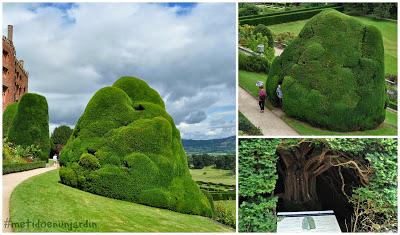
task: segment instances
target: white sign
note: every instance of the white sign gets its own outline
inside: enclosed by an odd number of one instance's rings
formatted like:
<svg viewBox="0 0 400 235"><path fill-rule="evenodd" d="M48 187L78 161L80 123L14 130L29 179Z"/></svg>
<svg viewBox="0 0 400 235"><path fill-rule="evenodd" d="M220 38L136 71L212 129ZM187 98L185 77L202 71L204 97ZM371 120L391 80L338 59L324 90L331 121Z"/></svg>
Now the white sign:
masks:
<svg viewBox="0 0 400 235"><path fill-rule="evenodd" d="M277 233L299 233L322 232L332 232L341 233L341 230L333 211L329 210L327 211L312 211L290 212L278 212L277 215L278 219L277 226Z"/></svg>

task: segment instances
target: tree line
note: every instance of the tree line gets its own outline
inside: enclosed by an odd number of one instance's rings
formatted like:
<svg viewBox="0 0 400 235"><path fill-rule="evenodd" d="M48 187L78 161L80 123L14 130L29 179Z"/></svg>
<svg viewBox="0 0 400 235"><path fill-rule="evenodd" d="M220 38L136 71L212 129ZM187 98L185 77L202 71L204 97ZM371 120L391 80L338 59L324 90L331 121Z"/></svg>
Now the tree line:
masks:
<svg viewBox="0 0 400 235"><path fill-rule="evenodd" d="M188 162L189 168L194 169L201 169L207 166L213 166L217 169L232 170L230 171L235 172L235 168L236 164L235 155L221 155L199 154L190 154L192 155L188 155Z"/></svg>

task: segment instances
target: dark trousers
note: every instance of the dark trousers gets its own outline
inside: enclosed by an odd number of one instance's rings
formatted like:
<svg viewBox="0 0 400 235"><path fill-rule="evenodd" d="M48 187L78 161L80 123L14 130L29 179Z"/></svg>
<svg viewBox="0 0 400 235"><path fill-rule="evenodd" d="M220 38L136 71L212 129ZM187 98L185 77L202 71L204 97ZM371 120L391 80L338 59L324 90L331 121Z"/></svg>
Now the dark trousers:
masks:
<svg viewBox="0 0 400 235"><path fill-rule="evenodd" d="M281 107L282 105L282 98L278 98L278 106Z"/></svg>
<svg viewBox="0 0 400 235"><path fill-rule="evenodd" d="M265 100L259 100L259 105L261 110L264 110L265 102Z"/></svg>

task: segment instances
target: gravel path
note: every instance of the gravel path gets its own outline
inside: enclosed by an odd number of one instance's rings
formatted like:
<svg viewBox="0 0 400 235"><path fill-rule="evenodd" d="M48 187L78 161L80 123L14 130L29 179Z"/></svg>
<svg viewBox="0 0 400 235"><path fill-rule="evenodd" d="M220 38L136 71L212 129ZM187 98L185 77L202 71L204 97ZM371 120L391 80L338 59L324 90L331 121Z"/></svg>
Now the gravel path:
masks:
<svg viewBox="0 0 400 235"><path fill-rule="evenodd" d="M3 180L3 206L2 211L3 209L2 215L3 233L6 232L12 232L11 226L6 227L5 229L4 222L4 221L10 218L10 209L9 207L11 194L16 187L18 185L29 178L33 176L38 175L51 170L57 169L56 167L52 166L50 167L44 168L40 168L32 170L22 172L7 174L2 176Z"/></svg>
<svg viewBox="0 0 400 235"><path fill-rule="evenodd" d="M260 113L258 103L258 101L246 91L243 88L239 87L239 111L247 117L255 126L260 128L264 136L298 136L299 134L282 120L279 116L283 115L281 110L277 110L272 111L265 107L265 113Z"/></svg>

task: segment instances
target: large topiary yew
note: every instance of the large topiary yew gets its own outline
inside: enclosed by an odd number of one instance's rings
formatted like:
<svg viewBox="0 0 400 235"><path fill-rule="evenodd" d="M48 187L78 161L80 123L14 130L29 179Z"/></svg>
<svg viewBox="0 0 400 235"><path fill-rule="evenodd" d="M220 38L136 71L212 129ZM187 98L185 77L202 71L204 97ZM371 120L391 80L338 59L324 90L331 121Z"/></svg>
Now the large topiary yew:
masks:
<svg viewBox="0 0 400 235"><path fill-rule="evenodd" d="M333 10L325 10L309 20L301 31L299 35L272 64L266 86L268 97L272 104L278 105L276 91L278 84L282 83L283 97L283 109L287 115L306 121L313 125L339 131L349 131L371 129L376 127L385 120L386 96L384 73L384 51L381 33L376 27L364 24L354 18Z"/></svg>
<svg viewBox="0 0 400 235"><path fill-rule="evenodd" d="M7 134L8 141L16 145L20 145L25 147L33 145L37 146L40 150L39 154L40 159L47 161L49 155L50 149L49 126L49 118L47 101L45 97L34 93L27 93L22 96L20 101L16 107L17 107Z"/></svg>
<svg viewBox="0 0 400 235"><path fill-rule="evenodd" d="M61 181L66 184L90 192L108 197L130 201L156 207L165 208L184 213L212 216L211 203L191 178L185 153L181 143L180 134L173 121L166 111L164 103L160 95L143 81L133 77L122 77L111 86L99 89L89 102L83 114L80 118L70 138L61 153L60 161L62 166L60 173Z"/></svg>

